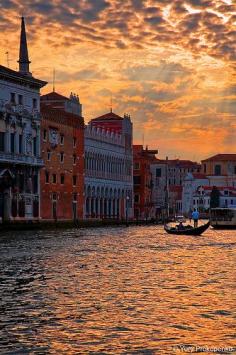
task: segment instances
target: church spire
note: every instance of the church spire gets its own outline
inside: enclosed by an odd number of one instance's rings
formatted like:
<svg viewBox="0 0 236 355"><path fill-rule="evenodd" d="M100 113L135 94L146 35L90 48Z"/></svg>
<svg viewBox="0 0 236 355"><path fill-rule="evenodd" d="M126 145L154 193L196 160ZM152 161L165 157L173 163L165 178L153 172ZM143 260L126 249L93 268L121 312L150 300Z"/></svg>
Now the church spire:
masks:
<svg viewBox="0 0 236 355"><path fill-rule="evenodd" d="M18 59L19 67L19 72L26 75L31 75L29 68L30 60L29 62L27 43L25 26L24 17L22 17L21 20L21 30L20 41L19 60Z"/></svg>

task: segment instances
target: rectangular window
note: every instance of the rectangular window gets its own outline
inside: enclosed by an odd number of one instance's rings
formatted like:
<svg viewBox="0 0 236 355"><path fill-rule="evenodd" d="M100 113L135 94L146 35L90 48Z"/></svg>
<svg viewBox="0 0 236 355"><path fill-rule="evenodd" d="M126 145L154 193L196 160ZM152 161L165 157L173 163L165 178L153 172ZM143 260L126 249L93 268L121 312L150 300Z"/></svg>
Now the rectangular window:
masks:
<svg viewBox="0 0 236 355"><path fill-rule="evenodd" d="M37 109L37 99L35 98L33 98L33 109Z"/></svg>
<svg viewBox="0 0 236 355"><path fill-rule="evenodd" d="M18 97L18 103L19 105L23 105L23 96L19 94Z"/></svg>
<svg viewBox="0 0 236 355"><path fill-rule="evenodd" d="M140 195L136 194L134 196L134 201L135 203L139 203L140 201Z"/></svg>
<svg viewBox="0 0 236 355"><path fill-rule="evenodd" d="M77 193L73 193L73 201L75 201L76 203L77 199Z"/></svg>
<svg viewBox="0 0 236 355"><path fill-rule="evenodd" d="M43 131L43 140L46 141L47 139L47 131L45 128Z"/></svg>
<svg viewBox="0 0 236 355"><path fill-rule="evenodd" d="M134 164L134 169L136 170L140 169L140 164L141 163L137 162L135 163Z"/></svg>
<svg viewBox="0 0 236 355"><path fill-rule="evenodd" d="M47 171L45 171L45 183L49 183L49 172Z"/></svg>
<svg viewBox="0 0 236 355"><path fill-rule="evenodd" d="M63 163L64 161L64 153L62 152L60 152L60 162Z"/></svg>
<svg viewBox="0 0 236 355"><path fill-rule="evenodd" d="M23 142L22 138L23 140L22 135L21 133L19 136L19 154L22 154L22 143L23 145L22 141Z"/></svg>
<svg viewBox="0 0 236 355"><path fill-rule="evenodd" d="M221 176L221 165L215 165L215 175L219 176L220 174Z"/></svg>
<svg viewBox="0 0 236 355"><path fill-rule="evenodd" d="M52 196L52 198L53 200L57 200L57 193L53 193Z"/></svg>
<svg viewBox="0 0 236 355"><path fill-rule="evenodd" d="M161 177L162 175L162 169L160 168L156 168L156 177Z"/></svg>
<svg viewBox="0 0 236 355"><path fill-rule="evenodd" d="M33 177L33 193L36 194L38 193L38 175L35 174Z"/></svg>
<svg viewBox="0 0 236 355"><path fill-rule="evenodd" d="M133 176L133 179L134 185L140 185L141 181L141 176Z"/></svg>
<svg viewBox="0 0 236 355"><path fill-rule="evenodd" d="M65 178L64 174L61 174L60 177L60 183L63 184L64 184L65 180Z"/></svg>
<svg viewBox="0 0 236 355"><path fill-rule="evenodd" d="M10 99L11 103L15 103L15 93L10 93Z"/></svg>
<svg viewBox="0 0 236 355"><path fill-rule="evenodd" d="M11 149L11 153L14 153L15 151L15 133L11 133L10 138Z"/></svg>
<svg viewBox="0 0 236 355"><path fill-rule="evenodd" d="M63 145L64 143L64 135L62 133L60 136L60 144Z"/></svg>
<svg viewBox="0 0 236 355"><path fill-rule="evenodd" d="M51 159L51 151L49 149L47 152L47 160L50 161Z"/></svg>
<svg viewBox="0 0 236 355"><path fill-rule="evenodd" d="M76 186L77 180L77 176L75 174L72 179L73 179L73 186Z"/></svg>
<svg viewBox="0 0 236 355"><path fill-rule="evenodd" d="M35 136L33 139L33 155L36 156L37 154L37 139Z"/></svg>
<svg viewBox="0 0 236 355"><path fill-rule="evenodd" d="M56 174L52 174L52 183L56 183L57 181L57 175Z"/></svg>
<svg viewBox="0 0 236 355"><path fill-rule="evenodd" d="M236 174L236 166L234 166L234 174Z"/></svg>
<svg viewBox="0 0 236 355"><path fill-rule="evenodd" d="M73 137L73 146L75 149L76 145L76 137Z"/></svg>
<svg viewBox="0 0 236 355"><path fill-rule="evenodd" d="M5 151L5 132L0 132L0 151L3 152Z"/></svg>
<svg viewBox="0 0 236 355"><path fill-rule="evenodd" d="M73 163L75 166L76 162L76 157L77 159L76 155L73 155Z"/></svg>

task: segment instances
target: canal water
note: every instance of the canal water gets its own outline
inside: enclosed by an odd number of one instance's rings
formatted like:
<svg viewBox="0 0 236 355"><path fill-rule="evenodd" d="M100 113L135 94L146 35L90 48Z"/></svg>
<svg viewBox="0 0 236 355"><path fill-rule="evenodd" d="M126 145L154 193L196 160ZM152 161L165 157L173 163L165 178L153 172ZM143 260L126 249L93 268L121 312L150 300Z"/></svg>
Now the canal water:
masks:
<svg viewBox="0 0 236 355"><path fill-rule="evenodd" d="M235 353L236 345L236 278L235 273L236 251L236 232L207 230L202 237L173 236L165 234L161 226L109 228L32 232L6 233L0 237L0 354L168 354L198 352L204 347L206 353L211 353L217 349L224 353Z"/></svg>

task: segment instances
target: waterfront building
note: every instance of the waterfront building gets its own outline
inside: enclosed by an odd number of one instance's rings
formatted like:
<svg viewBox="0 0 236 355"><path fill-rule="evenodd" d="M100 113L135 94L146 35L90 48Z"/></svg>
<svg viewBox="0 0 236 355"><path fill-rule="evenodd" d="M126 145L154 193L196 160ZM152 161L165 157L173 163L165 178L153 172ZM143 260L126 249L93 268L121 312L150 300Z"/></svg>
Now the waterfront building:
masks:
<svg viewBox="0 0 236 355"><path fill-rule="evenodd" d="M183 214L187 215L191 214L189 213L194 210L193 196L197 193L196 192L200 186L210 186L210 181L205 174L199 173L188 173L184 179L183 185L182 196L182 210Z"/></svg>
<svg viewBox="0 0 236 355"><path fill-rule="evenodd" d="M199 186L193 195L193 203L192 207L200 212L204 213L209 211L210 207L211 191L212 193L213 186ZM223 186L219 187L216 188L219 192L219 205L218 207L222 208L226 208L236 206L236 188L232 187Z"/></svg>
<svg viewBox="0 0 236 355"><path fill-rule="evenodd" d="M22 17L21 22L20 49L19 54L19 71L15 71L4 66L0 66L0 217L2 221L15 220L32 220L40 218L40 192L39 173L43 164L40 151L40 124L41 120L40 111L40 89L47 84L46 82L33 77L29 67L30 63L28 53L27 43L24 19Z"/></svg>
<svg viewBox="0 0 236 355"><path fill-rule="evenodd" d="M200 212L208 212L210 205L210 196L213 186L214 186L219 190L220 194L220 207L226 207L230 206L235 205L236 180L229 180L227 176L217 176L217 180L214 176L208 176L204 174L200 173L188 173L185 178L183 183L182 202L182 210L185 215L187 215L196 208Z"/></svg>
<svg viewBox="0 0 236 355"><path fill-rule="evenodd" d="M82 107L77 96L72 93L69 98L54 92L41 96L41 112L42 116L41 137L41 143L42 155L44 162L44 166L41 172L41 215L44 220L74 220L83 218L84 194L84 120L82 116Z"/></svg>
<svg viewBox="0 0 236 355"><path fill-rule="evenodd" d="M153 178L153 201L156 211L156 216L162 219L166 209L168 208L171 215L172 214L181 213L182 207L182 202L180 197L185 176L189 173L199 173L201 167L199 163L188 160L172 159L165 158L165 160L161 159L157 159L151 163L151 170Z"/></svg>
<svg viewBox="0 0 236 355"><path fill-rule="evenodd" d="M202 173L203 173L209 176L230 176L235 177L236 175L236 154L218 154L216 155L211 157L204 160L202 160Z"/></svg>
<svg viewBox="0 0 236 355"><path fill-rule="evenodd" d="M134 215L136 219L148 219L155 218L155 210L153 200L153 181L152 174L150 166L156 159L155 155L158 153L158 150L151 150L147 147L144 149L142 145L133 145L134 168L133 172L134 192Z"/></svg>
<svg viewBox="0 0 236 355"><path fill-rule="evenodd" d="M85 194L84 217L88 219L94 218L99 219L127 219L133 218L133 177L132 134L132 123L129 115L126 114L122 117L112 112L108 113L91 120L85 128Z"/></svg>

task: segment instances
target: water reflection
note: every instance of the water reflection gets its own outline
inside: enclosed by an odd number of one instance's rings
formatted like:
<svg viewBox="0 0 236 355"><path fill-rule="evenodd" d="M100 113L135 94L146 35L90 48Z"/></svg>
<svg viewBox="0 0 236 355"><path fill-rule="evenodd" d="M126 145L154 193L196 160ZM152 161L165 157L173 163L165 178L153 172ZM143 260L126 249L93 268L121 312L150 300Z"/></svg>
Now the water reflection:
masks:
<svg viewBox="0 0 236 355"><path fill-rule="evenodd" d="M1 258L0 263L1 272L0 281L1 292L0 309L1 320L0 337L0 353L81 354L93 353L120 354L154 354L158 352L165 354L175 353L174 346L208 345L222 347L234 346L236 341L235 322L235 242L234 232L208 230L202 237L171 236L164 233L161 227L134 227L130 228L118 228L56 231L32 233L32 232L9 234L0 237Z"/></svg>

